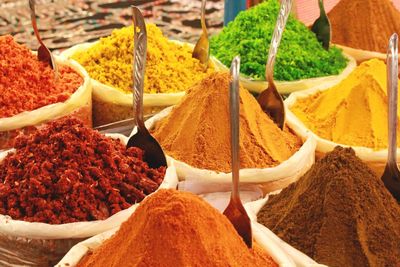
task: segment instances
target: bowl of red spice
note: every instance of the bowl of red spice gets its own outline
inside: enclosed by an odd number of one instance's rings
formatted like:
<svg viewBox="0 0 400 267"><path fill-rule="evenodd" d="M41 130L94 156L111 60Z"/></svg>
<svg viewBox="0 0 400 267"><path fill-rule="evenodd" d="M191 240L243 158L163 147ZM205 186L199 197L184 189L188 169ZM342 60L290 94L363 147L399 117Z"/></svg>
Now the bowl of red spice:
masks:
<svg viewBox="0 0 400 267"><path fill-rule="evenodd" d="M58 78L56 78L52 69L47 63L38 60L35 52L33 52L24 45L18 44L11 35L0 36L0 149L10 148L15 137L21 132L29 132L32 126L38 125L66 115L73 115L81 119L86 125L91 126L92 122L91 116L92 112L91 85L89 77L84 68L74 61L58 57L55 57L59 72Z"/></svg>
<svg viewBox="0 0 400 267"><path fill-rule="evenodd" d="M177 180L174 167L151 169L143 159L143 151L138 148L126 148L127 138L120 135L106 136L84 125L81 120L71 117L65 117L48 123L35 129L29 134L20 135L15 139L15 148L0 154L0 258L16 264L38 266L53 266L75 244L84 239L117 227L129 217L143 199L160 188L176 188Z"/></svg>

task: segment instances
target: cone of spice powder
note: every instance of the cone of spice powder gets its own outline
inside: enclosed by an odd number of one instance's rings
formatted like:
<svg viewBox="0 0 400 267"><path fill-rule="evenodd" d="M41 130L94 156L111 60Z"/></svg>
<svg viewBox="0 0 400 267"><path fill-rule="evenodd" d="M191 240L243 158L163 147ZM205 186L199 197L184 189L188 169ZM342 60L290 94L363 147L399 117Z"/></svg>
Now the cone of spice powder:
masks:
<svg viewBox="0 0 400 267"><path fill-rule="evenodd" d="M341 46L346 53L351 55L359 62L373 58L379 58L385 60L388 40L393 33L400 33L400 11L394 5L391 0L341 0L328 14L331 23L332 35L332 42Z"/></svg>
<svg viewBox="0 0 400 267"><path fill-rule="evenodd" d="M153 133L155 137L169 156L186 163L197 168L229 173L231 169L230 150L229 110L228 91L230 79L229 73L220 72L212 74L191 88L181 103L174 107L168 115L157 123ZM282 132L261 109L255 98L246 90L240 87L240 160L242 168L264 168L276 166L291 157L302 145L300 138L293 134L286 126Z"/></svg>
<svg viewBox="0 0 400 267"><path fill-rule="evenodd" d="M333 267L386 266L400 266L400 206L387 190L381 180L357 157L352 149L338 147L320 160L297 182L282 190L280 194L272 196L258 214L257 220L291 245L305 253L319 262Z"/></svg>
<svg viewBox="0 0 400 267"><path fill-rule="evenodd" d="M190 193L173 190L160 190L142 202L133 215L125 222L121 226L119 230L99 247L82 259L77 266L82 267L124 266L128 267L141 266L213 266L217 267L228 266L238 267L247 266L278 266L266 252L256 243L252 249L248 248L227 218L199 197Z"/></svg>

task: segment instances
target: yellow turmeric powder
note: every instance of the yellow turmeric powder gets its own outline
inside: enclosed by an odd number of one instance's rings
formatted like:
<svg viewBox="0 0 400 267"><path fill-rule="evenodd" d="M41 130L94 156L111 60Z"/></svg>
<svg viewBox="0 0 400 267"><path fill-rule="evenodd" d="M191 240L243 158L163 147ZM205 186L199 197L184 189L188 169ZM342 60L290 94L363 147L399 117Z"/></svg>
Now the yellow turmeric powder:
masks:
<svg viewBox="0 0 400 267"><path fill-rule="evenodd" d="M146 25L148 39L147 42L147 60L144 85L144 93L168 93L184 91L196 82L200 80L213 71L214 67L210 64L208 67L202 64L199 60L192 58L192 49L187 44L182 45L168 40L157 26L153 24ZM113 87L127 93L131 93L132 81L133 41L133 26L129 26L113 31L111 35L105 38L101 38L99 42L86 50L76 52L72 57L85 67L90 76L94 79L102 83Z"/></svg>
<svg viewBox="0 0 400 267"><path fill-rule="evenodd" d="M335 86L306 98L299 99L290 109L309 129L322 138L330 140L336 143L354 146L360 146L367 147L377 150L386 148L388 143L388 128L387 124L388 112L386 70L386 66L384 62L377 59L373 59L363 63L359 66L345 79ZM398 123L397 138L400 139L400 123Z"/></svg>
<svg viewBox="0 0 400 267"><path fill-rule="evenodd" d="M170 114L158 123L154 132L154 136L160 143L167 154L194 167L223 172L231 172L231 157L229 110L229 88L230 74L217 72L209 76L191 88L181 103L174 107ZM286 160L299 149L302 143L299 137L293 134L289 128L285 127L283 131L264 113L254 97L244 88L240 87L240 162L241 168L265 168L275 166Z"/></svg>

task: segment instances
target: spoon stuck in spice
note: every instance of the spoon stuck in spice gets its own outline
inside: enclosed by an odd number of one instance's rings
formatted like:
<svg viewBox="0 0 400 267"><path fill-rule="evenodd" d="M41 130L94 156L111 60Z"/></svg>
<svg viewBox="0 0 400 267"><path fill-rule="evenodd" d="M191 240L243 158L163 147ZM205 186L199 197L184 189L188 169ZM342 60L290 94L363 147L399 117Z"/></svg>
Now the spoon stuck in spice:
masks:
<svg viewBox="0 0 400 267"><path fill-rule="evenodd" d="M329 50L330 41L331 37L331 27L329 19L325 11L324 6L323 0L319 0L320 16L316 19L311 28L311 31L314 32L319 42L321 42L325 50Z"/></svg>
<svg viewBox="0 0 400 267"><path fill-rule="evenodd" d="M146 62L147 42L147 34L146 27L143 16L139 9L132 5L133 14L134 28L133 78L133 108L137 132L128 139L127 148L132 147L140 147L144 152L144 160L148 163L151 168L157 168L163 166L167 167L166 157L161 147L155 138L151 136L144 123L143 116L143 105L144 79Z"/></svg>
<svg viewBox="0 0 400 267"><path fill-rule="evenodd" d="M46 46L42 40L39 33L37 26L35 8L35 0L29 0L30 13L32 26L34 31L34 33L40 45L38 49L37 54L38 60L43 62L47 62L54 71L55 76L57 79L58 75L58 69L54 58L51 52Z"/></svg>
<svg viewBox="0 0 400 267"><path fill-rule="evenodd" d="M206 65L209 59L209 44L208 33L205 20L205 12L206 0L202 0L201 9L201 20L202 32L200 37L196 44L192 54L192 58L196 58L202 63Z"/></svg>
<svg viewBox="0 0 400 267"><path fill-rule="evenodd" d="M239 81L240 61L240 57L236 56L232 62L230 71L231 71L232 80L230 83L229 97L231 133L231 143L232 177L232 188L230 201L227 207L223 213L231 222L238 233L250 249L252 246L252 238L251 223L246 211L243 206L240 198L239 189L239 170L240 166L239 149Z"/></svg>
<svg viewBox="0 0 400 267"><path fill-rule="evenodd" d="M400 202L400 172L397 165L397 126L398 118L397 114L398 96L398 34L393 34L390 39L387 55L387 81L388 103L388 137L389 141L388 152L388 157L384 172L381 178L386 187L398 202Z"/></svg>
<svg viewBox="0 0 400 267"><path fill-rule="evenodd" d="M284 124L285 120L285 110L283 100L281 96L278 92L276 86L274 82L273 74L275 61L279 46L286 24L288 18L290 13L292 4L292 0L283 0L281 3L280 10L277 21L271 41L268 57L266 65L266 78L268 82L268 88L261 92L257 100L261 107L264 112L269 115L276 125L277 124L280 129L283 129Z"/></svg>

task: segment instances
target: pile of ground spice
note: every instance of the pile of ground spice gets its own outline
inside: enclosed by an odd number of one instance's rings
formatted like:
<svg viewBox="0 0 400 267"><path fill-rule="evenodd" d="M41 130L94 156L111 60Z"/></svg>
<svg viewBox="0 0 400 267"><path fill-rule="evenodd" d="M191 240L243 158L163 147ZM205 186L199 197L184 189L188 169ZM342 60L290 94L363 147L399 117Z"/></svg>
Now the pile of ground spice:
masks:
<svg viewBox="0 0 400 267"><path fill-rule="evenodd" d="M322 138L341 144L367 147L377 150L387 148L388 142L388 128L387 124L388 112L386 66L383 61L376 59L372 59L361 64L346 78L334 87L328 89L317 93L306 98L299 99L290 109L309 129ZM398 138L400 138L400 122L398 128ZM400 115L400 108L397 113Z"/></svg>
<svg viewBox="0 0 400 267"><path fill-rule="evenodd" d="M358 49L386 53L387 49L388 41L391 35L396 32L400 33L400 11L396 9L391 0L341 0L328 14L331 23L332 35L332 41L335 43Z"/></svg>
<svg viewBox="0 0 400 267"><path fill-rule="evenodd" d="M382 181L357 157L352 149L337 147L333 152L329 153L322 159L316 162L314 166L298 181L286 188L279 194L271 197L258 215L258 221L266 226L288 243L307 254L318 262L334 267L351 266L400 266L400 206L385 187Z"/></svg>
<svg viewBox="0 0 400 267"><path fill-rule="evenodd" d="M170 113L157 124L153 134L167 154L194 167L224 172L231 172L231 161L230 157L231 151L230 141L229 84L231 79L229 73L218 72L211 75L192 87L184 98ZM299 149L302 144L300 138L293 134L290 129L285 126L284 131L280 130L268 116L264 113L254 97L240 85L240 163L242 168L263 168L275 166L286 160Z"/></svg>
<svg viewBox="0 0 400 267"><path fill-rule="evenodd" d="M77 266L81 267L114 266L158 266L162 267L173 266L238 266L278 266L265 251L255 244L253 250L248 248L227 218L199 197L190 193L173 190L160 190L143 201L135 212L121 227L116 234L106 241L92 253L85 257Z"/></svg>
<svg viewBox="0 0 400 267"><path fill-rule="evenodd" d="M17 220L55 224L105 219L119 211L128 208L133 204L141 201L147 195L155 191L162 182L166 168L152 169L143 161L143 151L137 148L127 148L120 141L106 137L98 132L84 126L81 121L68 117L49 123L31 134L19 136L15 141L15 152L9 153L0 164L0 214L8 215Z"/></svg>
<svg viewBox="0 0 400 267"><path fill-rule="evenodd" d="M37 60L37 56L33 54L25 45L21 45L15 42L12 36L7 35L5 36L0 36L0 118L10 117L15 115L24 111L31 111L50 104L66 101L83 83L83 78L70 67L59 65L59 78L55 82L54 73L50 66L46 63Z"/></svg>
<svg viewBox="0 0 400 267"><path fill-rule="evenodd" d="M168 40L157 26L153 24L147 24L147 58L145 75L144 90L145 93L168 93L184 91L196 82L200 80L213 71L213 67L211 64L207 67L191 56L193 49L186 45L181 45ZM127 93L132 93L132 72L133 50L134 45L133 40L133 26L128 26L121 29L114 30L110 36L101 39L98 43L86 50L77 52L71 57L83 65L92 78L102 83L113 87Z"/></svg>
<svg viewBox="0 0 400 267"><path fill-rule="evenodd" d="M237 55L241 55L241 73L256 79L265 80L265 64L267 59L270 44L279 12L280 4L278 0L267 0L245 11L240 12L237 16L234 21L230 22L218 35L212 37L210 41L210 47L212 54L218 58L225 66L230 66L232 59ZM288 81L339 74L347 66L347 60L343 55L340 49L333 47L327 52L318 41L315 35L306 26L291 15L290 15L287 22L277 56L274 71L274 76L276 80L283 81Z"/></svg>

